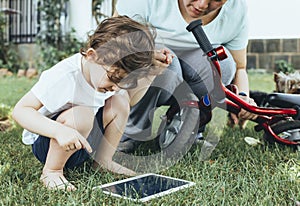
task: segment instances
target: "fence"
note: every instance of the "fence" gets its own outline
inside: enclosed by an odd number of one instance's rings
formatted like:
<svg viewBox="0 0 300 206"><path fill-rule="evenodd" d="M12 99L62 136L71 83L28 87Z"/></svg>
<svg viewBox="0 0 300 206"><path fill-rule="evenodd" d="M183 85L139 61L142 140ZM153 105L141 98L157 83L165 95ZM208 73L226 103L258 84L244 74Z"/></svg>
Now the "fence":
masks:
<svg viewBox="0 0 300 206"><path fill-rule="evenodd" d="M0 0L1 10L6 15L7 21L7 25L8 29L7 36L8 41L16 43L31 43L35 42L36 35L39 30L39 16L37 8L38 0Z"/></svg>
<svg viewBox="0 0 300 206"><path fill-rule="evenodd" d="M6 31L6 35L5 40L16 43L34 43L36 39L38 32L42 29L41 20L41 15L38 9L38 5L42 3L42 0L0 0L0 12L3 12L5 14L7 25ZM95 13L93 13L97 18L101 20L107 16L111 16L115 4L115 0L106 0L102 1L94 1L97 2L103 2L98 4L93 1L93 9ZM71 0L70 3L75 3ZM65 15L70 15L66 13Z"/></svg>

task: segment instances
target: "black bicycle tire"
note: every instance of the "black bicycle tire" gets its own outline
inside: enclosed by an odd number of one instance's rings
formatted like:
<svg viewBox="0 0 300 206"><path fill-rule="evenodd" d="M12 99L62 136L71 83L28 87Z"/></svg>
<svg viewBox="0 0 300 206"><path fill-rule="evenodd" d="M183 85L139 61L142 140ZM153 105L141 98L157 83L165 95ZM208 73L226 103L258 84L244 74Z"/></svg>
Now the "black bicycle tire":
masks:
<svg viewBox="0 0 300 206"><path fill-rule="evenodd" d="M271 126L272 129L275 134L277 135L281 133L286 131L295 129L299 128L300 130L300 120L281 120L283 121L279 121L279 122L272 125ZM269 143L273 144L277 142L285 145L288 145L287 144L282 143L278 141L275 141L274 137L273 137L269 134L265 133L264 135L264 139ZM289 145L287 146L295 146L293 145Z"/></svg>
<svg viewBox="0 0 300 206"><path fill-rule="evenodd" d="M185 106L181 108L179 112L183 111L183 112L182 116L186 116L181 127L175 139L166 147L161 149L161 151L165 156L170 157L175 157L184 153L185 154L190 148L195 141L195 138L197 134L197 131L199 127L199 121L200 117L199 112L200 112L198 108L194 107ZM189 93L191 94L187 94L187 100L191 100L196 101L194 94ZM158 139L160 137L157 137L157 141ZM158 140L156 143L158 144Z"/></svg>

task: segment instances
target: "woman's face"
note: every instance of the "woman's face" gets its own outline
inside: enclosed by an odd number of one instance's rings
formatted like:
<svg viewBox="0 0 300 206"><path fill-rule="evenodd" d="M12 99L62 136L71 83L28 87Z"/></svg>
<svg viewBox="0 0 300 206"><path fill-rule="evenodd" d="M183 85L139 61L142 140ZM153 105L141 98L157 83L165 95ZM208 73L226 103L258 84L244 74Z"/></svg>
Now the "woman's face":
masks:
<svg viewBox="0 0 300 206"><path fill-rule="evenodd" d="M178 0L181 1L180 3L183 15L187 15L190 18L196 18L194 19L200 18L205 15L206 15L211 12L221 8L226 2L228 0Z"/></svg>

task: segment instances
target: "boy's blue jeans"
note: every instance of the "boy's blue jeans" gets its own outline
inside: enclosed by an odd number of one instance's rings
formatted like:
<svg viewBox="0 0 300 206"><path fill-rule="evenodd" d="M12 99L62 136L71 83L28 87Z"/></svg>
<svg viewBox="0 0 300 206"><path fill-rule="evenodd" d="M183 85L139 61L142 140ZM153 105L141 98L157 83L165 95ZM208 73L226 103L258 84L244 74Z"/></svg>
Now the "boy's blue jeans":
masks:
<svg viewBox="0 0 300 206"><path fill-rule="evenodd" d="M96 151L102 137L104 133L103 122L103 107L98 110L98 111L95 119L93 128L88 137L87 140L91 146L94 152L95 151ZM43 136L39 136L32 146L32 150L37 159L44 164L46 160L48 153L49 148L50 138ZM92 156L85 149L81 149L77 151L66 161L65 168L70 168L70 169L81 165ZM58 114L52 119L55 120L60 115Z"/></svg>

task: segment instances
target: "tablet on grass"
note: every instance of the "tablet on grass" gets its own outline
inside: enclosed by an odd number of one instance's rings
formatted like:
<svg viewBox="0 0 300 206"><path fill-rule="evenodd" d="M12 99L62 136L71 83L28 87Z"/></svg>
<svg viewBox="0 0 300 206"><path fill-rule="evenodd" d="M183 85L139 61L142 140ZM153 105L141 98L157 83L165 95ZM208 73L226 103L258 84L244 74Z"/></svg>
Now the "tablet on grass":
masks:
<svg viewBox="0 0 300 206"><path fill-rule="evenodd" d="M150 173L149 173L114 182L94 187L93 189L101 189L106 194L131 200L144 202L157 197L160 197L173 192L189 187L196 183L184 180L166 176Z"/></svg>

